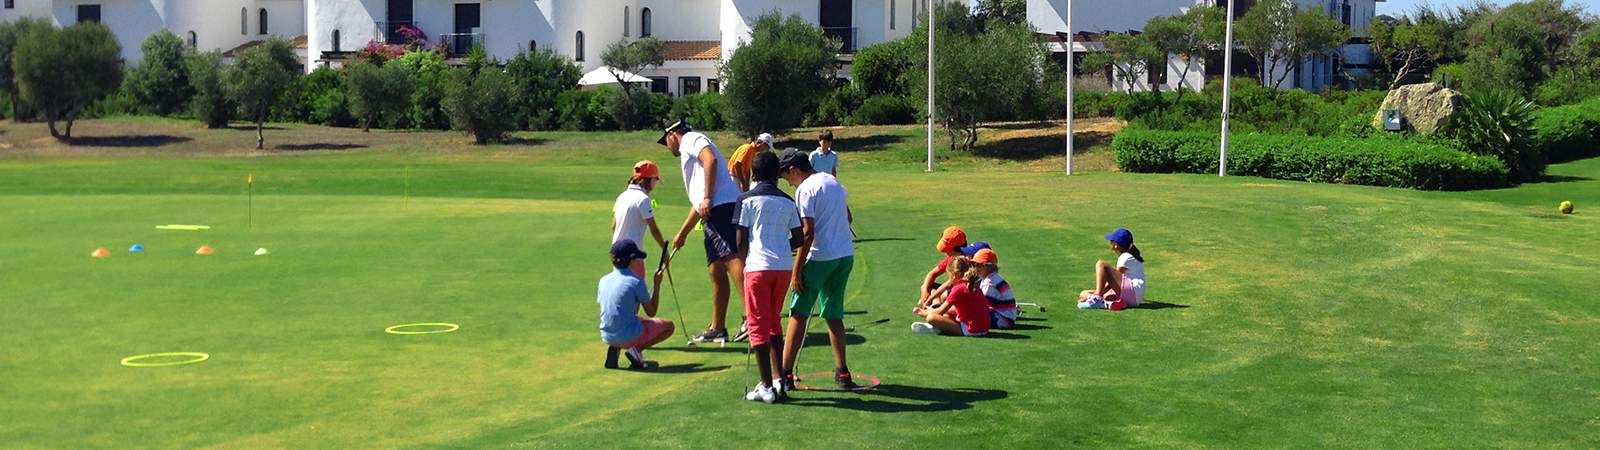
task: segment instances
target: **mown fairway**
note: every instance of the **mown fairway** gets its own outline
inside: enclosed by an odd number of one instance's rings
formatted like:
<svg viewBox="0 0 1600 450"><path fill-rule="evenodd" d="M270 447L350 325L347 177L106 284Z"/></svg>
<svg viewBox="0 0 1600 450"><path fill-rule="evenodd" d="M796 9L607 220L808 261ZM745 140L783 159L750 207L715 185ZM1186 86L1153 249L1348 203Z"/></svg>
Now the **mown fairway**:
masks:
<svg viewBox="0 0 1600 450"><path fill-rule="evenodd" d="M987 156L954 158L935 174L922 172L915 127L842 131L843 170L860 236L846 324L892 320L851 334L851 368L885 383L871 394L797 393L791 404L760 405L741 399L755 376L746 374L744 346L688 349L678 337L648 354L669 368L663 374L603 370L594 283L607 269L609 209L638 158L673 164L652 134L528 134L516 145L469 149L456 134L372 132L293 126L267 132L272 152L248 153L252 130L205 131L183 121L85 121L75 132L108 137L93 147L63 147L40 138L42 124L0 124L0 378L0 448L217 447L237 448L552 447L592 448L897 447L902 448L1179 447L1594 447L1600 444L1600 212L1600 158L1551 167L1552 181L1497 191L1446 193L1207 176L1056 172L1057 159L1017 163L992 142ZM940 230L951 223L994 245L1021 298L1051 308L1027 314L1021 328L983 339L918 336L908 331L917 280L939 257L932 248ZM1071 305L1097 258L1113 258L1100 236L1118 225L1132 228L1147 259L1154 310L1077 311ZM697 234L674 266L687 329L702 329L709 316L708 284ZM123 356L168 351L208 352L209 362L166 368L123 368ZM687 211L679 172L669 169L656 197L669 234ZM412 321L459 323L455 334L391 336L383 328ZM800 363L803 373L830 369L819 326ZM254 228L247 227L246 175L254 174ZM209 232L160 231L161 224L211 224ZM1578 214L1557 215L1560 200L1574 200ZM661 315L679 320L668 291ZM89 258L96 246L111 249L110 258ZM215 246L217 255L194 256L200 245ZM721 134L725 154L738 143Z"/></svg>

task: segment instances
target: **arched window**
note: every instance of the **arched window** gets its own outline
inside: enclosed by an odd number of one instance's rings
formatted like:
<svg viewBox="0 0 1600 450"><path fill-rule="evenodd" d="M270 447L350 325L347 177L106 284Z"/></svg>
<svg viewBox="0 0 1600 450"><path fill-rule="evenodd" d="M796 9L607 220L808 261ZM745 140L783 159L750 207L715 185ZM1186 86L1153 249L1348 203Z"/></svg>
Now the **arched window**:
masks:
<svg viewBox="0 0 1600 450"><path fill-rule="evenodd" d="M1344 0L1340 9L1341 23L1347 26L1351 25L1352 19L1352 5L1348 0Z"/></svg>
<svg viewBox="0 0 1600 450"><path fill-rule="evenodd" d="M248 35L248 8L241 8L240 15L240 19L241 35Z"/></svg>
<svg viewBox="0 0 1600 450"><path fill-rule="evenodd" d="M578 62L584 61L584 34L581 30L576 33L575 44L574 60Z"/></svg>
<svg viewBox="0 0 1600 450"><path fill-rule="evenodd" d="M268 13L266 9L263 8L259 10L259 19L258 34L264 35L268 33Z"/></svg>
<svg viewBox="0 0 1600 450"><path fill-rule="evenodd" d="M531 54L535 53L538 49L536 40L530 40L528 43L528 52Z"/></svg>
<svg viewBox="0 0 1600 450"><path fill-rule="evenodd" d="M623 12L622 19L624 23L624 28L623 33L624 37L631 37L631 15L629 6L624 6L624 10Z"/></svg>
<svg viewBox="0 0 1600 450"><path fill-rule="evenodd" d="M650 37L652 34L652 12L650 8L643 8L641 12L641 30L640 37Z"/></svg>
<svg viewBox="0 0 1600 450"><path fill-rule="evenodd" d="M197 48L197 36L196 32L191 30L187 32L188 38L188 44L191 49Z"/></svg>
<svg viewBox="0 0 1600 450"><path fill-rule="evenodd" d="M331 38L331 50L334 52L341 52L341 35L340 30L336 29L332 31Z"/></svg>

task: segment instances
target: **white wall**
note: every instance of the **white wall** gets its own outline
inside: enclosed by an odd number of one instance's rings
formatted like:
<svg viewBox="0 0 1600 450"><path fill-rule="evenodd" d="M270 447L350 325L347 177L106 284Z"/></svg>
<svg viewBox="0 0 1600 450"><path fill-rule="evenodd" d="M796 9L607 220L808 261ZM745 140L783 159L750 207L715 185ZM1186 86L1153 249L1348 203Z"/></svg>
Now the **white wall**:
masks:
<svg viewBox="0 0 1600 450"><path fill-rule="evenodd" d="M741 43L749 40L752 26L756 18L774 10L781 11L786 15L797 14L804 20L814 24L819 23L818 10L819 4L817 0L720 0L721 5L720 16L723 60L727 60Z"/></svg>
<svg viewBox="0 0 1600 450"><path fill-rule="evenodd" d="M1073 0L1073 32L1093 32L1110 31L1123 32L1142 29L1150 17L1181 14L1196 4L1197 0ZM1066 30L1065 18L1067 0L1027 0L1027 14L1030 24L1039 32L1049 34Z"/></svg>
<svg viewBox="0 0 1600 450"><path fill-rule="evenodd" d="M653 16L653 37L663 40L692 41L703 41L720 40L722 36L719 13L721 5L719 0L637 0L632 8L634 37L639 37L639 16L643 8L650 8Z"/></svg>
<svg viewBox="0 0 1600 450"><path fill-rule="evenodd" d="M101 22L109 28L117 38L122 50L122 56L128 64L135 64L142 56L139 46L147 36L164 27L165 3L161 0L54 0L50 18L54 24L61 27L69 26L77 23L77 6L81 4L101 4Z"/></svg>

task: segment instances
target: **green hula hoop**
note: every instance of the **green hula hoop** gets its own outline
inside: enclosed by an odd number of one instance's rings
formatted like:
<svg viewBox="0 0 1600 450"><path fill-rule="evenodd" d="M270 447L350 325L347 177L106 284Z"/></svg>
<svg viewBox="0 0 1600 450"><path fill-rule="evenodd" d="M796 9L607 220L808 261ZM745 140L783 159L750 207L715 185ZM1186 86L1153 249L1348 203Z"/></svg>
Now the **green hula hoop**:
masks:
<svg viewBox="0 0 1600 450"><path fill-rule="evenodd" d="M196 352L167 352L165 353L159 353L131 356L124 358L120 361L121 365L129 367L160 367L175 366L193 364L205 361L209 359L210 355L206 353ZM145 359L168 357L176 357L183 356L191 357L191 359L166 362L156 362L150 363L136 362Z"/></svg>
<svg viewBox="0 0 1600 450"><path fill-rule="evenodd" d="M400 335L414 335L435 334L448 333L456 331L461 327L459 325L450 323L412 323L392 326L385 329L385 333ZM444 327L436 330L426 330L416 331L402 330L405 328L415 328L418 327Z"/></svg>

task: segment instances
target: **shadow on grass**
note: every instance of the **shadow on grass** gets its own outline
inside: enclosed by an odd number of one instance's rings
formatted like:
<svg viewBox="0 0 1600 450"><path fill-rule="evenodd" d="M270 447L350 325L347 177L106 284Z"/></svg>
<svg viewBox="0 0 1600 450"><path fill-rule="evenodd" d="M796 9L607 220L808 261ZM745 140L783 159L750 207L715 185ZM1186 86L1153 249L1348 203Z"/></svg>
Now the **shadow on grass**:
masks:
<svg viewBox="0 0 1600 450"><path fill-rule="evenodd" d="M192 141L189 137L166 135L121 135L117 136L83 136L71 138L68 143L74 146L110 147L124 148L145 147L156 147Z"/></svg>
<svg viewBox="0 0 1600 450"><path fill-rule="evenodd" d="M1062 136L1050 135L1018 137L983 143L974 147L973 154L978 156L1017 161L1031 161L1049 157L1062 156L1064 152L1064 140ZM1091 147L1109 145L1114 135L1106 132L1082 132L1076 134L1074 144L1075 154L1081 154Z"/></svg>
<svg viewBox="0 0 1600 450"><path fill-rule="evenodd" d="M523 137L508 137L496 143L502 145L536 146L541 145L547 142L546 139Z"/></svg>
<svg viewBox="0 0 1600 450"><path fill-rule="evenodd" d="M645 373L680 374L701 373L723 371L731 366L707 366L697 363L687 363L689 364L664 365L652 370L642 372Z"/></svg>
<svg viewBox="0 0 1600 450"><path fill-rule="evenodd" d="M341 144L319 143L313 143L309 144L291 144L274 146L274 150L293 151L339 150L346 150L362 148L366 148L369 146L362 144Z"/></svg>
<svg viewBox="0 0 1600 450"><path fill-rule="evenodd" d="M844 152L871 152L887 150L892 146L906 142L907 138L903 136L890 134L877 134L866 136L835 137L834 148ZM817 146L817 141L813 139L801 139L789 138L774 143L774 150L780 152L786 148L792 147L807 152L814 150Z"/></svg>
<svg viewBox="0 0 1600 450"><path fill-rule="evenodd" d="M863 239L857 239L852 242L857 243L871 243L875 242L896 241L913 241L917 239L911 238L865 238Z"/></svg>
<svg viewBox="0 0 1600 450"><path fill-rule="evenodd" d="M827 331L814 331L807 334L804 344L807 347L825 347L830 345L829 337ZM861 345L867 341L866 338L858 334L847 332L845 334L845 342L847 346Z"/></svg>
<svg viewBox="0 0 1600 450"><path fill-rule="evenodd" d="M1189 305L1177 304L1154 301L1143 301L1136 309L1147 309L1154 310L1174 308L1181 309L1190 307Z"/></svg>
<svg viewBox="0 0 1600 450"><path fill-rule="evenodd" d="M982 337L1005 340L1022 340L1031 339L1031 336L1028 335L1011 333L991 330L991 331Z"/></svg>
<svg viewBox="0 0 1600 450"><path fill-rule="evenodd" d="M1053 327L1047 326L1018 323L1008 330L1019 331L1027 331L1046 330L1053 329ZM1039 321L1043 321L1040 318Z"/></svg>
<svg viewBox="0 0 1600 450"><path fill-rule="evenodd" d="M1577 176L1555 175L1543 175L1537 180L1529 183L1561 183L1587 181L1593 181L1593 178Z"/></svg>
<svg viewBox="0 0 1600 450"><path fill-rule="evenodd" d="M974 403L1004 399L1010 395L1004 390L959 388L950 389L901 385L886 383L868 391L836 393L827 397L810 397L811 392L798 392L786 404L805 407L828 407L869 412L893 413L938 412L972 409Z"/></svg>
<svg viewBox="0 0 1600 450"><path fill-rule="evenodd" d="M252 132L256 130L256 126L253 124L246 124L242 125L230 125L225 128L228 129L238 131L250 131ZM275 131L282 130L284 128L270 125L266 125L262 127L262 131Z"/></svg>

